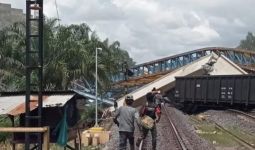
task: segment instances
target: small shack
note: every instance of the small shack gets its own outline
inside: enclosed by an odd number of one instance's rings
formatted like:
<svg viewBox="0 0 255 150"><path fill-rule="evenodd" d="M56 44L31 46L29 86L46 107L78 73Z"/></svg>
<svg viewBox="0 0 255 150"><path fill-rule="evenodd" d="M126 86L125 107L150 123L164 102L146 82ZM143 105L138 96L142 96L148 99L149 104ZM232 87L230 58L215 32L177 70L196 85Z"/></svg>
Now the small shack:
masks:
<svg viewBox="0 0 255 150"><path fill-rule="evenodd" d="M86 97L78 94L72 91L52 91L48 92L43 92L43 99L42 122L42 126L50 126L50 143L56 143L59 135L59 130L60 122L64 119L66 120L68 127L67 132L68 137L68 141L74 140L76 146L77 146L76 141L77 137L79 138L80 133L79 132L80 121L79 104L83 101L85 104ZM25 127L25 92L2 92L0 95L0 115L7 115L11 118L13 127ZM38 97L36 93L33 93L31 97L30 110L31 115L36 116L38 104ZM25 133L14 133L12 140L14 150L15 148L15 144L21 144L25 142ZM36 140L35 135L31 134L30 137L31 141ZM36 122L30 121L31 126L36 126ZM72 149L77 149L67 145L66 146L67 148ZM18 117L18 123L13 121Z"/></svg>

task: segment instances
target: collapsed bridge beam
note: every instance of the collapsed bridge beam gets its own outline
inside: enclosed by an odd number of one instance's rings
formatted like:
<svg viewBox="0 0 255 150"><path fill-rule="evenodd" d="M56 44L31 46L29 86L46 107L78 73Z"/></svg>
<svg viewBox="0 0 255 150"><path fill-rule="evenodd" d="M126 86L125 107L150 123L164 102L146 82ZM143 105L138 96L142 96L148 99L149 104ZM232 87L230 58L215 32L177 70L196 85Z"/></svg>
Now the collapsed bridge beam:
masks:
<svg viewBox="0 0 255 150"><path fill-rule="evenodd" d="M255 73L255 52L252 51L233 48L213 47L207 47L209 48L204 48L187 52L180 54L156 60L141 64L135 66L129 69L134 73L133 77L128 78L128 80L125 80L123 72L114 77L114 85L115 87L119 87L129 85L133 86L145 84L150 82L170 72L194 61L209 54L214 53L218 55L223 55L225 56L232 61L237 64L243 69L244 69L250 73Z"/></svg>
<svg viewBox="0 0 255 150"><path fill-rule="evenodd" d="M175 83L175 77L178 76L199 75L207 74L214 75L241 74L247 74L247 72L245 71L233 62L226 57L222 55L223 56L220 56L214 53L205 56L193 62L173 71L150 83L145 85L130 93L129 94L133 95L135 101L133 105L138 106L145 102L145 97L146 93L151 91L154 87L160 90L163 94L170 90L174 87ZM117 100L118 106L120 106L124 105L124 102L125 96L124 96ZM208 64L213 64L211 69L208 70ZM115 108L111 107L111 111Z"/></svg>

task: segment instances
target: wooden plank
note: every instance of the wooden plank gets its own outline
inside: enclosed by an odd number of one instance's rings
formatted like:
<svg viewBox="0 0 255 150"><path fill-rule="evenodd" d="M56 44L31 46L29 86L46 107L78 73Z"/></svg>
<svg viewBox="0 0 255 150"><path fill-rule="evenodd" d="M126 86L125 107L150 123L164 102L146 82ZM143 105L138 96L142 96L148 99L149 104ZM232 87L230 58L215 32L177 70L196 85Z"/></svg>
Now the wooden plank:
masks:
<svg viewBox="0 0 255 150"><path fill-rule="evenodd" d="M0 132L36 132L40 133L45 132L47 131L47 127L38 127L40 128L36 127L1 127L0 130Z"/></svg>
<svg viewBox="0 0 255 150"><path fill-rule="evenodd" d="M50 142L50 129L47 125L47 127L4 127L0 128L0 132L13 132L11 133L18 132L30 132L43 133L43 150L49 150L50 146L49 144Z"/></svg>

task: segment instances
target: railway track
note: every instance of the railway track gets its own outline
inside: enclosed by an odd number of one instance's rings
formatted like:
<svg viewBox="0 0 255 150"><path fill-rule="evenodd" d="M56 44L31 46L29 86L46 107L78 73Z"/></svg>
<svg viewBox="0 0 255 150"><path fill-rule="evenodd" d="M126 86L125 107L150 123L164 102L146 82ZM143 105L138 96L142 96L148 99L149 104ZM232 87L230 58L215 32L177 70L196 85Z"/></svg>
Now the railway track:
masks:
<svg viewBox="0 0 255 150"><path fill-rule="evenodd" d="M210 123L213 123L215 127L216 128L225 133L231 136L233 139L234 140L236 141L247 149L255 150L255 146L254 143L250 143L245 139L244 139L237 135L232 132L226 128L216 122L211 120ZM199 124L202 122L198 120L193 117L189 117L192 118L190 119ZM243 113L246 114L246 113L239 111L236 112L236 110L227 110L229 111L237 113L241 112L242 115ZM252 115L247 114L250 116Z"/></svg>
<svg viewBox="0 0 255 150"><path fill-rule="evenodd" d="M253 119L251 120L255 121L255 115L253 115L246 113L245 112L233 109L228 109L228 111L233 112L239 114L240 114L247 117L248 118Z"/></svg>
<svg viewBox="0 0 255 150"><path fill-rule="evenodd" d="M176 127L171 119L171 117L167 110L166 110L165 106L162 106L162 111L160 123L162 125L161 128L163 128L164 132L162 136L161 134L161 138L164 138L165 142L164 140L163 143L167 144L165 148L170 149L183 150L187 150L187 149ZM139 150L149 149L147 148L149 147L146 143L151 144L151 142L147 142L147 139L144 140L146 141L142 141L139 147ZM167 148L168 144L170 147ZM156 145L159 146L159 145L160 144Z"/></svg>
<svg viewBox="0 0 255 150"><path fill-rule="evenodd" d="M255 150L255 145L248 142L244 139L243 139L232 133L232 132L220 125L215 122L214 123L216 127L217 128L226 133L230 135L238 142L247 148L253 150Z"/></svg>

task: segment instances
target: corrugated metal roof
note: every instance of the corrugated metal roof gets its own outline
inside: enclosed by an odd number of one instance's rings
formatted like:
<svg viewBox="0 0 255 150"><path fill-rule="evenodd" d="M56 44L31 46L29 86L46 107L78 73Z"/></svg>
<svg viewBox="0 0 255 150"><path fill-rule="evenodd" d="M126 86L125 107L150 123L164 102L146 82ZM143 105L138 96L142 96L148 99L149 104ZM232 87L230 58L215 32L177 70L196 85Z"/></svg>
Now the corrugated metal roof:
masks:
<svg viewBox="0 0 255 150"><path fill-rule="evenodd" d="M0 115L7 114L15 116L20 114L25 113L25 97L24 95L22 96L6 96L0 97ZM65 105L74 95L75 94L70 94L66 95L61 95L43 96L43 107L61 107ZM38 96L34 95L35 96L31 96L30 108L30 112L38 107Z"/></svg>
<svg viewBox="0 0 255 150"><path fill-rule="evenodd" d="M7 96L9 97L0 97L0 115L5 114L7 114L17 107L17 106L22 104L22 102L23 104L25 100L25 96L10 96L12 97Z"/></svg>
<svg viewBox="0 0 255 150"><path fill-rule="evenodd" d="M70 95L56 95L50 96L46 99L45 99L43 103L43 107L61 107L65 105L74 95L74 94Z"/></svg>
<svg viewBox="0 0 255 150"><path fill-rule="evenodd" d="M7 114L9 114L15 116L20 114L25 113L25 97L24 95L24 99L22 104L18 105L12 110ZM34 95L30 97L31 102L30 103L30 111L31 111L37 108L38 106L38 96L36 95ZM43 96L43 102L47 97L49 96Z"/></svg>
<svg viewBox="0 0 255 150"><path fill-rule="evenodd" d="M85 92L87 91L82 91L74 90L73 88L73 91L80 95L81 95L89 99L94 100L96 99L95 95L93 95L89 93ZM100 97L97 97L98 100L104 103L106 103L110 105L113 105L113 101L105 99L101 99Z"/></svg>

